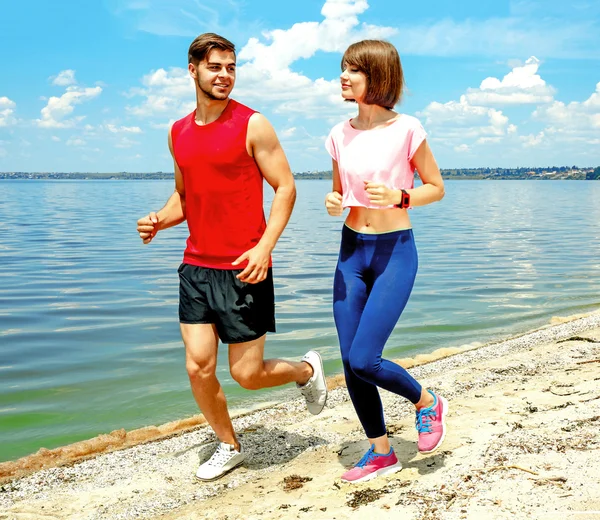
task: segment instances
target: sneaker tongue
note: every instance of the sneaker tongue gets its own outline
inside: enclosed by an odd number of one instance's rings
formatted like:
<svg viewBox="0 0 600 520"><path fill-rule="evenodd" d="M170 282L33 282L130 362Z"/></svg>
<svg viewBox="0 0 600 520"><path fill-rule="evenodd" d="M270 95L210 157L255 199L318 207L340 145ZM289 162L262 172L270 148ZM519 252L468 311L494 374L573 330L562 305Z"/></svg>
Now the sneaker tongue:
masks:
<svg viewBox="0 0 600 520"><path fill-rule="evenodd" d="M229 451L234 451L234 446L227 443L222 442L221 444L220 442L220 447L222 450Z"/></svg>

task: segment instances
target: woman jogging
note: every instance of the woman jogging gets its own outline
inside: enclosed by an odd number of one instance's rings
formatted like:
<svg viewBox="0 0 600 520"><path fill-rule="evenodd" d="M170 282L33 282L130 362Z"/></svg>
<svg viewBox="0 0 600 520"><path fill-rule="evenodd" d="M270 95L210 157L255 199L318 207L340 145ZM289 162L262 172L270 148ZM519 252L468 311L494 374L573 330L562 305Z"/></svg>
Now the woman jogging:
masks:
<svg viewBox="0 0 600 520"><path fill-rule="evenodd" d="M394 46L385 41L365 40L351 45L343 55L341 80L342 98L358 104L358 115L333 127L325 145L333 160L333 191L326 196L326 209L331 216L340 216L345 208L351 208L342 231L340 253L334 279L334 314L348 391L371 447L359 462L341 477L344 482L361 482L381 475L399 471L401 467L387 437L382 404L378 391L378 386L408 399L415 405L418 448L421 453L431 453L441 445L445 434L445 419L449 406L444 398L422 387L404 368L382 357L382 351L409 298L417 272L418 260L408 208L422 206L441 200L444 195L443 179L426 140L426 134L418 119L392 110L402 95L404 81L400 58ZM413 188L415 169L423 185Z"/></svg>

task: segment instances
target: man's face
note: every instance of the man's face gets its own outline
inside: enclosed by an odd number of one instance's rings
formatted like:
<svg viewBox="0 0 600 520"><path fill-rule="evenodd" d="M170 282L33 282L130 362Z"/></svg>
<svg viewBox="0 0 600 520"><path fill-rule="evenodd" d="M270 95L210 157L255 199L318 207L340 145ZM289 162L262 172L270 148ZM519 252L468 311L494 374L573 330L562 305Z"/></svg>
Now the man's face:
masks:
<svg viewBox="0 0 600 520"><path fill-rule="evenodd" d="M235 83L236 62L234 53L230 51L226 51L217 49L212 49L203 61L199 62L197 66L190 64L189 67L190 73L195 80L201 92L210 100L223 100L227 99L231 92Z"/></svg>

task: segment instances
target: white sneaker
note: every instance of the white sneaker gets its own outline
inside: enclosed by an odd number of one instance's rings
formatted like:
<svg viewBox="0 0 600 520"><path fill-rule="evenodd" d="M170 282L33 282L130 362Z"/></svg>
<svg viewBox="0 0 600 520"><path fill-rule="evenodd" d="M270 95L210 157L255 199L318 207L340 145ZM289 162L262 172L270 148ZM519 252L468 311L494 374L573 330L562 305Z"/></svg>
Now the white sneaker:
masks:
<svg viewBox="0 0 600 520"><path fill-rule="evenodd" d="M240 451L237 451L234 446L226 443L220 443L216 450L211 457L198 468L196 475L197 478L203 481L211 481L221 477L241 464L245 460L246 456L240 444Z"/></svg>
<svg viewBox="0 0 600 520"><path fill-rule="evenodd" d="M320 354L315 351L308 351L301 360L311 365L314 371L313 375L305 385L297 385L306 400L308 409L311 414L316 415L322 411L325 405L327 398L327 388L322 361Z"/></svg>

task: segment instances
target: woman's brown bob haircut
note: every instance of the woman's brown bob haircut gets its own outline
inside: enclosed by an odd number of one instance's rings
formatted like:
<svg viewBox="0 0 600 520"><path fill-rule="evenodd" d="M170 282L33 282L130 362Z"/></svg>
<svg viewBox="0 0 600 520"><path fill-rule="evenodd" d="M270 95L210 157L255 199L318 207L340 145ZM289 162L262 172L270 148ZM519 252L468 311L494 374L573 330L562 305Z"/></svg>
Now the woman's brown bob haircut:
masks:
<svg viewBox="0 0 600 520"><path fill-rule="evenodd" d="M197 37L191 44L188 51L188 62L196 65L205 59L212 50L216 49L233 52L235 56L235 47L233 43L223 37L213 33L204 33Z"/></svg>
<svg viewBox="0 0 600 520"><path fill-rule="evenodd" d="M350 45L343 56L341 64L342 72L348 66L355 67L366 75L366 92L364 98L360 101L366 104L375 105L391 109L399 102L404 89L404 77L399 55L395 47L389 42L378 40L364 40Z"/></svg>

